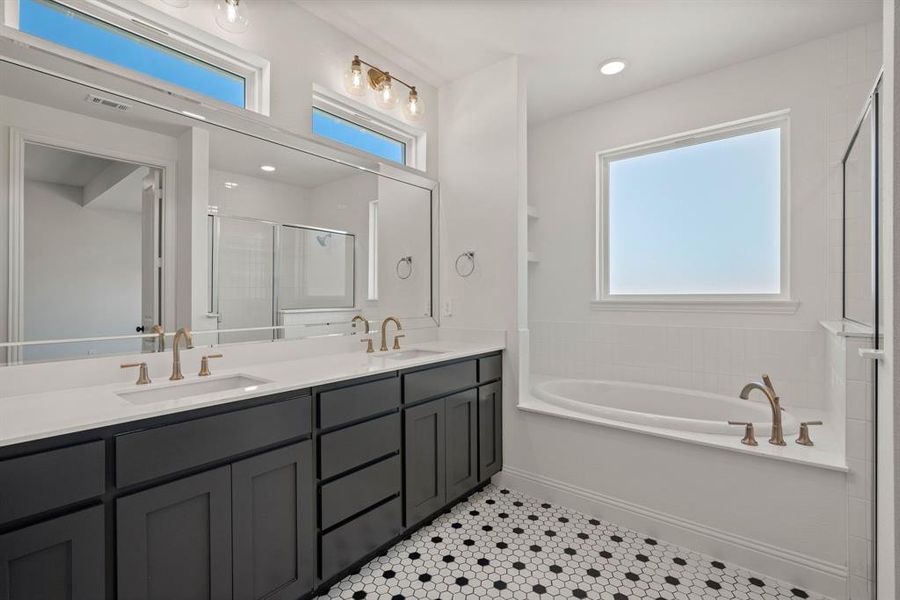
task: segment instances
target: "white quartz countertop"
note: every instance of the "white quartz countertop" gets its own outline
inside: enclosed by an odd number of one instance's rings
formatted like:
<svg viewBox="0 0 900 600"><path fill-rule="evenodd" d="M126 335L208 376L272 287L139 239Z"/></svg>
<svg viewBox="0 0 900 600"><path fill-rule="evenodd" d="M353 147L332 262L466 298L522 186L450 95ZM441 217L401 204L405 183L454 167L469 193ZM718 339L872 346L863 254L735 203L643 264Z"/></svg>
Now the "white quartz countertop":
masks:
<svg viewBox="0 0 900 600"><path fill-rule="evenodd" d="M186 374L184 380L175 383L160 377L150 384L141 386L118 383L4 397L0 399L0 447L86 430L233 402L241 400L462 358L504 349L503 344L456 341L433 341L415 344L415 348L405 348L404 352L417 349L434 351L439 353L407 359L393 359L394 352L368 354L364 352L333 354L218 370L212 365L214 375L207 377ZM242 375L265 380L257 385L181 398L141 403L129 401L119 395L123 393L177 386L199 381L210 381L235 375Z"/></svg>

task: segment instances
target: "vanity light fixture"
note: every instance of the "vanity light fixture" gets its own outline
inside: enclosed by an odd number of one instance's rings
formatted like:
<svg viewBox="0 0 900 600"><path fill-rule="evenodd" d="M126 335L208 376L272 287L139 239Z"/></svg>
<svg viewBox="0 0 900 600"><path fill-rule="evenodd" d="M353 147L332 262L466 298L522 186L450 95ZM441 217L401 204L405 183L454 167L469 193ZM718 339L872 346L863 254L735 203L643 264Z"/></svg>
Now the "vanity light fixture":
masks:
<svg viewBox="0 0 900 600"><path fill-rule="evenodd" d="M419 96L415 86L409 84L397 78L390 73L360 59L358 55L355 55L348 70L344 76L345 89L349 94L360 97L365 96L370 88L375 91L375 101L382 109L392 110L400 102L400 95L397 88L397 84L404 86L410 91L403 107L403 111L406 118L411 121L419 121L424 113L424 103ZM369 68L363 73L363 65Z"/></svg>
<svg viewBox="0 0 900 600"><path fill-rule="evenodd" d="M625 60L620 58L613 58L605 61L601 64L600 69L601 73L605 75L613 75L621 73L626 68L627 64Z"/></svg>
<svg viewBox="0 0 900 600"><path fill-rule="evenodd" d="M216 0L216 12L215 21L220 28L228 32L235 33L243 33L248 29L249 25L245 0Z"/></svg>
<svg viewBox="0 0 900 600"><path fill-rule="evenodd" d="M276 167L269 165L262 165L261 164L260 169L265 172L272 172L276 171Z"/></svg>

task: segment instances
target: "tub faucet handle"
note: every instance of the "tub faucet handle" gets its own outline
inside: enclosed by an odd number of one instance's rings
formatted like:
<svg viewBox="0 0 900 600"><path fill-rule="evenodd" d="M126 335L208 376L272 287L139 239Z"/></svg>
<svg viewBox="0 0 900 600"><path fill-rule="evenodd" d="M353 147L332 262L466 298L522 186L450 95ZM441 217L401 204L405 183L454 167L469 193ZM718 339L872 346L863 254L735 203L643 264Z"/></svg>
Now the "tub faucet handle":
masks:
<svg viewBox="0 0 900 600"><path fill-rule="evenodd" d="M808 446L813 446L814 444L809 435L809 426L823 425L822 420L817 421L813 421L801 422L800 427L799 435L796 441L797 444Z"/></svg>
<svg viewBox="0 0 900 600"><path fill-rule="evenodd" d="M752 422L744 422L728 421L728 425L739 426L744 426L745 428L744 436L741 441L742 444L750 446L757 446L758 444L754 434L754 426Z"/></svg>

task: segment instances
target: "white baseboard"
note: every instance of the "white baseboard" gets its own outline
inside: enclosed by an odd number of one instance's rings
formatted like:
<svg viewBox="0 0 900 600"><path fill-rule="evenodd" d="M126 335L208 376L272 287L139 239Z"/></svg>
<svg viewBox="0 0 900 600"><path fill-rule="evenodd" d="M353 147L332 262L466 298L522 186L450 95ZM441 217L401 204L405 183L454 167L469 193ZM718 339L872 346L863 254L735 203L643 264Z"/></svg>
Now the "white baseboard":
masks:
<svg viewBox="0 0 900 600"><path fill-rule="evenodd" d="M672 515L510 466L505 466L502 472L494 476L494 482L498 485L510 487L540 498L550 500L587 514L711 556L728 563L793 584L803 589L819 593L835 599L848 599L848 570L846 566L829 562Z"/></svg>

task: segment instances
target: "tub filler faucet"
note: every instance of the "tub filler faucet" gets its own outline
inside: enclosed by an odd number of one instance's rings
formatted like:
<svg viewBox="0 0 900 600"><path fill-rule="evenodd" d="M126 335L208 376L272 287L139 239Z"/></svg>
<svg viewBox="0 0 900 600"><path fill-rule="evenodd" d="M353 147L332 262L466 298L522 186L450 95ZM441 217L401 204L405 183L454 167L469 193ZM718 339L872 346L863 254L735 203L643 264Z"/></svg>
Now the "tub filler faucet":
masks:
<svg viewBox="0 0 900 600"><path fill-rule="evenodd" d="M752 382L745 385L740 393L740 398L746 400L754 389L761 391L766 397L772 409L772 428L769 443L778 446L786 446L783 435L781 407L779 398L776 394L770 378L767 374L763 374L762 379L762 383L758 382Z"/></svg>

